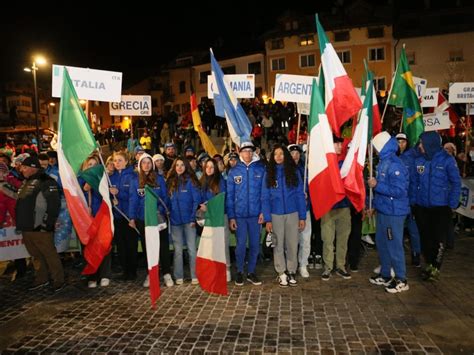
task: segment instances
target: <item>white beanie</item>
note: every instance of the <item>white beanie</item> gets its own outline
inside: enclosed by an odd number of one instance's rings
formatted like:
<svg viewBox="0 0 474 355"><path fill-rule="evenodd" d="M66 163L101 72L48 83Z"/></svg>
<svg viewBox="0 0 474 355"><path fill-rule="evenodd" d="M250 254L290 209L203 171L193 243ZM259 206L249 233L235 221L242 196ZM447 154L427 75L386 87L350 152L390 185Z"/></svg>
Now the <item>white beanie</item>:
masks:
<svg viewBox="0 0 474 355"><path fill-rule="evenodd" d="M154 163L159 160L163 160L164 161L165 159L163 155L159 154L154 154L156 155L153 155L152 159Z"/></svg>
<svg viewBox="0 0 474 355"><path fill-rule="evenodd" d="M386 144L391 138L391 136L388 132L384 131L382 132L381 132L374 137L372 143L377 152L380 153L383 148Z"/></svg>
<svg viewBox="0 0 474 355"><path fill-rule="evenodd" d="M144 154L143 153L139 159L137 169L139 173L141 170L141 163L143 159L150 159L150 160L152 163L152 170L156 169L152 158L149 154L145 153Z"/></svg>

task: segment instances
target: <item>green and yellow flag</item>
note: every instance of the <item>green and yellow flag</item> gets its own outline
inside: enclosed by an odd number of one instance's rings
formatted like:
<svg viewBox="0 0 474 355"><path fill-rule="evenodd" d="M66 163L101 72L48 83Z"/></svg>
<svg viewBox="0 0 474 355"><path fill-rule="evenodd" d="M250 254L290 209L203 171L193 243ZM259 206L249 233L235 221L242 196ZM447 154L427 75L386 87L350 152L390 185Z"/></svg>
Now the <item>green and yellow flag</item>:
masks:
<svg viewBox="0 0 474 355"><path fill-rule="evenodd" d="M413 145L417 143L420 135L424 130L423 114L418 99L413 79L412 73L409 67L405 50L403 47L402 49L400 57L391 92L389 99L388 104L403 108L403 114L402 119L403 131L407 136L410 144Z"/></svg>

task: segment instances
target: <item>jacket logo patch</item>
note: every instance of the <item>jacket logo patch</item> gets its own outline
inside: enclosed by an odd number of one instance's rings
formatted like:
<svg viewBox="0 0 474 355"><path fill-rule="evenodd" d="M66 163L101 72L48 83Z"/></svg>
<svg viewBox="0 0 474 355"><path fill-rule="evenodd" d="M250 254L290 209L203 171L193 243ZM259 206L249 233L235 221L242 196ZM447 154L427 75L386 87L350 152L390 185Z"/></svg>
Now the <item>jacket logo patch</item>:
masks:
<svg viewBox="0 0 474 355"><path fill-rule="evenodd" d="M143 188L139 189L141 188L137 189L137 192L140 197L143 197L145 194L145 189Z"/></svg>
<svg viewBox="0 0 474 355"><path fill-rule="evenodd" d="M425 166L417 166L417 171L419 174L423 174L425 170Z"/></svg>
<svg viewBox="0 0 474 355"><path fill-rule="evenodd" d="M241 184L242 182L242 176L235 176L234 179L234 183L237 184Z"/></svg>
<svg viewBox="0 0 474 355"><path fill-rule="evenodd" d="M398 176L400 175L400 171L395 171L395 175Z"/></svg>
<svg viewBox="0 0 474 355"><path fill-rule="evenodd" d="M278 180L275 180L274 188L277 189L278 187Z"/></svg>

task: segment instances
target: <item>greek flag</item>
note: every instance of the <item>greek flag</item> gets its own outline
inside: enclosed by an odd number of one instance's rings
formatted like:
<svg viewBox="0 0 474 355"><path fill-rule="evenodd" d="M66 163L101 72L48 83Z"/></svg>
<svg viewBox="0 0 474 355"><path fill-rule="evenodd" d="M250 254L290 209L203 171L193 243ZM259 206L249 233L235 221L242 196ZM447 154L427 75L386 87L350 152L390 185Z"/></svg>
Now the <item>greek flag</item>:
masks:
<svg viewBox="0 0 474 355"><path fill-rule="evenodd" d="M210 49L212 75L214 76L218 92L214 92L214 97L215 111L217 116L226 118L227 123L230 135L233 142L240 147L242 142L250 141L250 136L252 129L251 124L246 114L234 94L228 83L224 79L224 75L222 70L215 58L212 49Z"/></svg>

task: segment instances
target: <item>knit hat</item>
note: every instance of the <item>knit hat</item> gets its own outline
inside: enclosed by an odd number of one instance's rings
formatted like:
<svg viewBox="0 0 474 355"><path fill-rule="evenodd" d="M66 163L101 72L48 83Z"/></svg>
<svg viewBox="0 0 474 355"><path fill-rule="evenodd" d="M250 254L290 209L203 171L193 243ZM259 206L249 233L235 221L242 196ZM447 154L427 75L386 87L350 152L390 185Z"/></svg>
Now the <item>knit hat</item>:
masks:
<svg viewBox="0 0 474 355"><path fill-rule="evenodd" d="M163 155L159 154L154 154L156 155L153 155L152 159L154 163L159 160L160 160L164 161L165 159Z"/></svg>
<svg viewBox="0 0 474 355"><path fill-rule="evenodd" d="M150 159L150 160L152 163L152 170L156 169L155 168L154 162L152 157L149 154L145 153L140 156L137 167L138 172L142 171L141 170L141 163L143 159Z"/></svg>
<svg viewBox="0 0 474 355"><path fill-rule="evenodd" d="M374 137L372 143L377 152L380 153L386 144L391 138L391 136L388 132L384 131L382 132L381 132Z"/></svg>
<svg viewBox="0 0 474 355"><path fill-rule="evenodd" d="M15 164L20 164L28 157L30 157L30 154L28 153L24 153L16 156L13 160L11 164L12 167L14 167L17 165Z"/></svg>

